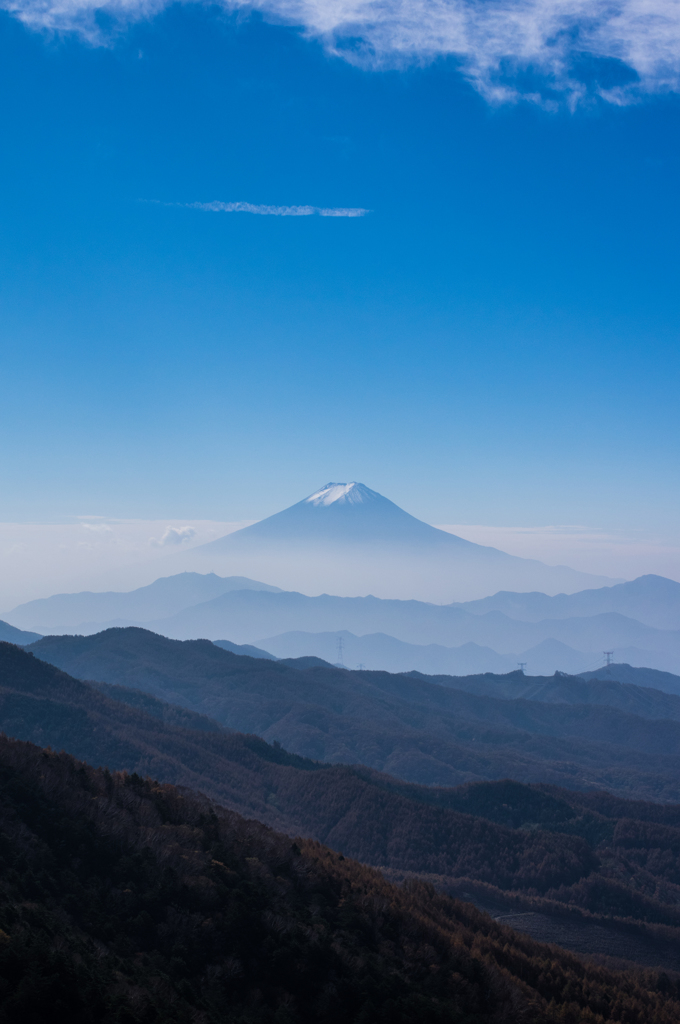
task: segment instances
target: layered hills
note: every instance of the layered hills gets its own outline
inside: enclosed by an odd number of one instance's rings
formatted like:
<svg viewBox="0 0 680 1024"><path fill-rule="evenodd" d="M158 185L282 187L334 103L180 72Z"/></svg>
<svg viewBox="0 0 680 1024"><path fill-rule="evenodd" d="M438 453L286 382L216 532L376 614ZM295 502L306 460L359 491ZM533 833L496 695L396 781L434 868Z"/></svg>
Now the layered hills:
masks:
<svg viewBox="0 0 680 1024"><path fill-rule="evenodd" d="M143 776L196 787L223 805L290 833L321 840L341 853L392 871L427 877L441 888L464 892L479 903L551 920L569 942L570 928L581 928L580 943L599 942L608 953L676 969L680 964L678 837L680 833L680 807L619 800L605 793L580 793L508 782L474 784L452 789L417 787L361 767L335 766L300 758L254 737L224 732L217 723L134 690L106 685L100 688L72 678L11 645L0 645L0 727L6 734L66 750L112 770L135 772L137 794Z"/></svg>
<svg viewBox="0 0 680 1024"><path fill-rule="evenodd" d="M654 574L648 574L631 581L607 587L591 589L576 593L551 596L541 593L518 593L500 592L492 596L459 605L468 611L479 614L495 611L499 611L514 619L533 622L549 619L584 617L611 612L620 614L656 628L668 630L680 630L680 583Z"/></svg>
<svg viewBox="0 0 680 1024"><path fill-rule="evenodd" d="M58 594L48 598L34 600L15 608L11 615L13 623L22 629L32 629L40 622L40 633L87 632L98 632L101 623L114 624L144 623L175 615L190 607L209 601L231 591L261 590L271 592L279 592L276 587L243 577L220 577L212 573L202 574L186 572L158 579L150 585L128 592L84 592L69 594Z"/></svg>
<svg viewBox="0 0 680 1024"><path fill-rule="evenodd" d="M576 1021L592 1024L633 1020L642 1024L672 1024L680 1016L679 987L665 973L632 971L619 972L582 961L558 948L542 946L415 881L402 888L388 884L381 875L308 840L293 841L192 794L130 774L97 770L73 758L4 738L0 740L0 825L2 832L3 897L0 903L0 1013L6 1022L56 1020L84 1024L132 1021L273 1024L342 1024L349 1020L380 1024L463 1024Z"/></svg>
<svg viewBox="0 0 680 1024"><path fill-rule="evenodd" d="M567 681L530 679L534 700L524 697L527 678L521 674L457 681L447 677L438 682L422 676L339 669L316 662L279 662L235 655L207 641L175 641L133 626L84 637L46 637L29 647L40 658L80 678L135 688L214 719L229 728L257 734L302 756L330 762L358 763L424 785L455 785L466 782L511 777L523 782L546 782L578 788L603 787L628 797L680 801L680 723L675 719L677 698L665 693L608 682L574 680L572 702L564 701ZM544 696L551 690L559 702L534 699L542 686ZM508 699L514 681L518 698Z"/></svg>
<svg viewBox="0 0 680 1024"><path fill-rule="evenodd" d="M42 633L94 633L112 625L143 625L174 639L206 638L255 647L279 657L317 656L335 662L338 636L342 635L350 664L391 671L417 671L458 675L482 671L508 671L522 661L530 674L552 674L556 669L574 674L596 669L605 650L614 652L616 661L661 671L680 672L680 630L664 627L676 623L674 608L680 604L680 583L649 575L625 584L551 598L538 594L499 594L485 601L446 605L365 597L345 598L325 594L315 597L283 591L251 579L183 573L129 593L59 595L22 606L8 615L14 626ZM173 614L158 619L159 609L174 609ZM6 637L20 643L30 642L15 635ZM542 610L556 617L538 618ZM105 618L114 610L117 618Z"/></svg>
<svg viewBox="0 0 680 1024"><path fill-rule="evenodd" d="M6 622L0 620L0 641L8 642L23 645L29 644L41 638L42 634L34 632L22 630L15 627Z"/></svg>

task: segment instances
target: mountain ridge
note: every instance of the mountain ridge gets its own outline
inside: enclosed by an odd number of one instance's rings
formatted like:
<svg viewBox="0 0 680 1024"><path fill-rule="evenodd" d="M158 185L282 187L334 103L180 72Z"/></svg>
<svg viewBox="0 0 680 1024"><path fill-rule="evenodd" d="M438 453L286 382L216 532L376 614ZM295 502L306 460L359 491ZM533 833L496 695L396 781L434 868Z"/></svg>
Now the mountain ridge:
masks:
<svg viewBox="0 0 680 1024"><path fill-rule="evenodd" d="M393 658L381 665L371 660L371 668L453 673L510 668L505 659L531 662L529 672L580 672L595 668L604 650L615 651L616 660L661 671L680 672L680 632L651 625L658 611L667 624L675 621L675 607L680 611L680 584L662 577L648 576L624 584L552 598L546 595L502 592L478 602L440 604L375 597L308 596L249 579L188 573L162 578L148 587L125 593L58 595L15 608L6 638L22 643L21 634L11 634L11 629L34 625L36 634L73 633L93 634L105 628L141 625L177 639L205 638L267 648L266 639L293 633L318 634L345 631L354 635L383 634L397 643L416 645L415 661L399 663ZM489 649L486 665L441 652L441 660L432 662L422 648L429 644L455 650L469 644ZM328 652L315 649L285 652L296 657L314 654L330 660ZM168 618L155 619L152 615L172 604L180 609ZM112 620L96 621L96 616L115 611L127 613ZM554 618L541 620L536 617L544 611L556 613ZM207 595L210 599L187 605L186 601ZM370 657L359 656L356 662L368 662Z"/></svg>
<svg viewBox="0 0 680 1024"><path fill-rule="evenodd" d="M302 671L290 664L234 655L204 640L174 641L140 628L128 628L85 637L47 637L29 648L35 655L77 677L136 688L216 720L228 728L256 734L299 755L328 762L361 763L412 782L429 785L454 785L469 781L512 776L522 782L543 782L587 788L594 785L643 799L680 800L680 722L651 720L614 707L577 704L550 704L479 695L436 682L429 678L311 666ZM663 715L674 698L659 692ZM640 701L650 701L653 691L642 690ZM516 674L523 687L527 678Z"/></svg>
<svg viewBox="0 0 680 1024"><path fill-rule="evenodd" d="M13 643L20 645L27 645L41 638L43 634L31 631L23 630L11 625L7 622L0 620L0 641Z"/></svg>
<svg viewBox="0 0 680 1024"><path fill-rule="evenodd" d="M546 618L565 618L612 611L620 613L656 628L680 629L680 582L653 574L646 574L633 580L594 590L586 590L572 594L560 594L552 596L536 592L523 594L502 592L475 601L459 602L458 606L470 612L481 613L492 610L504 612L514 619L529 621L539 621Z"/></svg>
<svg viewBox="0 0 680 1024"><path fill-rule="evenodd" d="M313 655L333 664L338 660L338 641L342 638L343 658L346 667L400 673L414 670L427 675L448 675L457 677L478 673L508 673L523 665L527 676L550 676L557 671L571 675L597 675L603 657L601 651L582 651L551 638L544 639L531 648L500 654L490 646L469 642L453 647L440 644L409 644L385 633L369 633L359 636L347 630L320 632L291 631L258 640L258 646L278 658L296 658ZM647 666L633 671L649 671L651 681L647 685L626 675L625 681L673 692L680 692L680 676L654 669L655 662L665 656L656 652L632 648L617 648L617 657L634 657L636 666ZM614 678L611 673L600 678Z"/></svg>
<svg viewBox="0 0 680 1024"><path fill-rule="evenodd" d="M30 626L39 621L45 626L41 634L65 632L89 624L97 627L100 623L93 617L96 612L105 617L102 621L114 618L131 619L136 613L141 615L140 622L172 614L232 590L259 589L271 592L279 592L276 587L240 576L220 577L213 573L204 574L184 572L166 577L160 577L151 584L128 592L94 592L86 591L70 594L59 594L31 601L18 606L9 615L19 627Z"/></svg>
<svg viewBox="0 0 680 1024"><path fill-rule="evenodd" d="M228 635L233 642L261 645L264 637L295 631L318 633L345 629L353 633L384 633L408 643L433 644L456 647L469 642L490 648L501 655L531 648L548 639L556 640L584 652L636 647L666 654L668 671L680 665L680 630L658 630L615 612L605 612L598 615L529 622L511 619L499 610L474 615L457 605L436 605L423 602L391 600L373 597L351 598L324 594L314 598L294 591L275 594L259 591L240 592L235 591L186 610L171 618L147 623L149 628L176 639L203 637L217 639Z"/></svg>

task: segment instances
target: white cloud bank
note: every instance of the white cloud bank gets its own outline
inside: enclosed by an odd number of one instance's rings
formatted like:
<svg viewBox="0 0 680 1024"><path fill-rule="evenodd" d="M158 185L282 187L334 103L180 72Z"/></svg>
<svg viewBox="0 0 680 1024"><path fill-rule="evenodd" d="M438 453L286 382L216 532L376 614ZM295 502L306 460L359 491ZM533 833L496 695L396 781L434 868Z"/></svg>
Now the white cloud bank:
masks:
<svg viewBox="0 0 680 1024"><path fill-rule="evenodd" d="M308 37L322 40L328 50L355 63L373 67L392 67L430 61L445 55L458 58L462 72L490 102L504 102L522 96L548 103L557 96L565 97L572 106L589 95L598 95L611 103L628 103L641 95L678 90L680 82L680 0L249 0L218 0L226 10L257 10L273 21L300 26ZM0 5L32 28L78 33L94 44L107 39L102 24L124 27L126 23L154 16L172 0L0 0Z"/></svg>
<svg viewBox="0 0 680 1024"><path fill-rule="evenodd" d="M127 590L150 583L159 577L182 571L184 567L174 565L173 559L185 551L249 525L252 521L232 522L196 520L127 520L89 516L74 522L54 524L0 523L0 617L19 603L56 593L89 590Z"/></svg>
<svg viewBox="0 0 680 1024"><path fill-rule="evenodd" d="M676 538L655 537L639 533L609 532L594 527L560 525L532 527L506 527L502 526L437 524L438 528L479 544L494 547L523 558L533 558L551 565L563 564L580 571L630 579L649 573L661 575L680 581L680 548Z"/></svg>
<svg viewBox="0 0 680 1024"><path fill-rule="evenodd" d="M267 557L260 564L243 565L207 562L202 557L192 564L194 548L251 524L252 521L154 520L127 520L89 516L74 522L57 524L0 523L0 620L19 603L57 593L81 591L128 590L151 583L157 578L188 570L229 575L240 574L288 589L296 589L308 593L369 593L357 585L356 579L342 579L347 567L337 566L331 578L327 566L321 568L319 586L300 587L298 567L278 567ZM480 544L494 546L521 557L538 559L549 564L566 564L583 571L630 579L649 572L680 580L680 546L669 539L610 533L586 527L516 527L460 525L438 526ZM395 586L405 588L402 596L431 600L451 600L453 595L408 592L412 583L398 570ZM381 577L382 597L397 596L389 591L390 581ZM458 599L480 595L461 593Z"/></svg>
<svg viewBox="0 0 680 1024"><path fill-rule="evenodd" d="M317 215L324 217L362 217L371 211L361 208L323 208L305 205L301 206L277 206L253 204L245 202L231 202L213 201L207 203L171 204L211 212L237 213L241 212L261 215L282 216L291 216L295 217Z"/></svg>

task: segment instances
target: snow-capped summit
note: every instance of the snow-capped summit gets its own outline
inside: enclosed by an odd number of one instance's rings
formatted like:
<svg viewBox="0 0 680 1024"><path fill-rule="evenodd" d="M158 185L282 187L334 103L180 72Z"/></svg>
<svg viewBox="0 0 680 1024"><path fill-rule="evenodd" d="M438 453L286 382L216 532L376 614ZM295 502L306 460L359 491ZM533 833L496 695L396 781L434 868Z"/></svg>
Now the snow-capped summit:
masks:
<svg viewBox="0 0 680 1024"><path fill-rule="evenodd" d="M345 504L361 504L367 501L378 499L382 496L359 482L341 483L330 482L321 489L303 500L308 504L328 506L334 503Z"/></svg>
<svg viewBox="0 0 680 1024"><path fill-rule="evenodd" d="M435 528L417 519L379 493L358 482L346 483L330 482L295 504L261 521L204 546L207 551L232 551L274 546L295 544L296 546L361 545L381 546L390 545L413 545L476 546Z"/></svg>
<svg viewBox="0 0 680 1024"><path fill-rule="evenodd" d="M334 593L371 592L378 595L447 600L486 596L499 590L557 592L571 592L615 582L562 567L551 567L470 542L417 519L384 496L360 482L330 482L297 503L254 524L186 553L193 570L200 564L221 574L242 575L274 581L279 586Z"/></svg>

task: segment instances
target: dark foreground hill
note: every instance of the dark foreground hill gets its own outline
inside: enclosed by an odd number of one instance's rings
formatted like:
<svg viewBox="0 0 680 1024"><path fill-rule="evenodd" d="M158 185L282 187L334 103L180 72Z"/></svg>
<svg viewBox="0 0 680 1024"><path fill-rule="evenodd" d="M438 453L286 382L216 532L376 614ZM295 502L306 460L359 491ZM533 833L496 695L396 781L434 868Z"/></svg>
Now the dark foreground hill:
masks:
<svg viewBox="0 0 680 1024"><path fill-rule="evenodd" d="M364 768L319 763L290 754L255 737L224 732L215 722L133 690L104 685L104 692L70 677L16 647L0 643L0 729L17 738L68 751L93 763L199 789L228 807L291 834L314 838L349 856L397 872L424 875L441 888L459 893L498 914L518 913L547 916L552 923L551 939L590 952L599 951L652 966L680 967L680 806L625 801L605 793L580 793L503 781L445 789L414 786ZM516 923L529 932L537 921L524 917Z"/></svg>
<svg viewBox="0 0 680 1024"><path fill-rule="evenodd" d="M2 738L0 742L0 811L2 882L0 890L0 1022L92 1024L196 1024L347 1024L479 1024L497 1022L604 1024L609 1021L667 1024L680 1020L679 984L663 973L611 971L513 933L467 905L455 902L422 884L390 885L377 873L309 841L294 842L190 793L128 775L96 770L73 758Z"/></svg>
<svg viewBox="0 0 680 1024"><path fill-rule="evenodd" d="M466 791L432 790L411 786L363 768L319 763L292 755L255 737L227 733L210 720L159 701L140 692L107 686L105 695L86 683L72 678L11 645L0 645L0 728L10 736L65 750L93 763L199 788L232 808L295 834L304 834L322 840L361 860L405 870L435 872L453 876L470 875L505 888L534 889L543 893L556 886L572 884L592 872L598 860L577 827L570 836L517 828L540 814L547 822L581 818L583 814L550 797L522 797L530 803L517 811L519 818L493 822L482 807L483 820L472 820L478 812ZM594 827L588 818L585 831Z"/></svg>
<svg viewBox="0 0 680 1024"><path fill-rule="evenodd" d="M304 672L290 664L237 656L206 641L173 641L141 628L112 629L87 637L46 637L29 648L39 657L77 677L133 687L212 718L233 729L259 735L305 757L331 762L361 763L418 784L451 786L467 782L511 777L523 782L543 782L575 788L606 788L627 797L680 801L680 723L667 717L677 713L677 698L647 689L575 679L574 686L589 697L589 703L553 704L532 700L504 699L454 688L455 680L446 676L446 687L424 677L313 666ZM617 699L637 712L594 703L600 690L608 702ZM500 684L510 677L489 677ZM527 684L520 674L517 685Z"/></svg>

